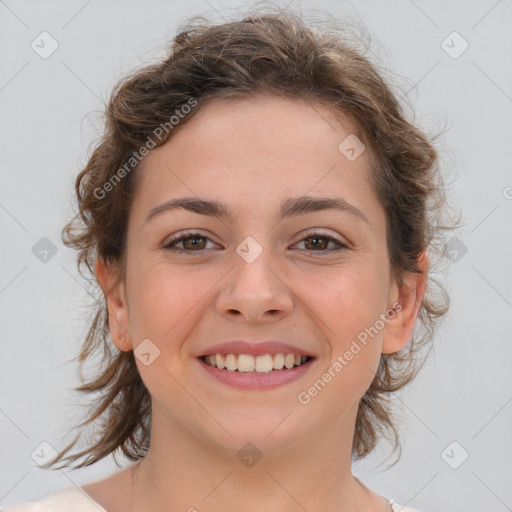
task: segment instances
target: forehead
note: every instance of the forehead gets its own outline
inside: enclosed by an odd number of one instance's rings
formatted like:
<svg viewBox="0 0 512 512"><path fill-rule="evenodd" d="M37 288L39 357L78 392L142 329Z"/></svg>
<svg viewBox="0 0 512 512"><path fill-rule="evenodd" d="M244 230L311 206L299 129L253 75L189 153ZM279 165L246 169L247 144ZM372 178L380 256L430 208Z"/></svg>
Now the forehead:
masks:
<svg viewBox="0 0 512 512"><path fill-rule="evenodd" d="M263 213L269 204L281 204L284 198L305 196L342 197L364 211L378 201L369 182L369 155L365 149L357 159L351 160L340 150L340 144L359 133L356 125L348 118L322 105L299 100L283 99L271 96L259 96L254 98L234 99L214 99L201 106L194 116L178 129L164 145L151 151L138 168L137 189L133 207L146 213L157 204L170 199L186 196L207 197L231 204L235 211L247 209L251 215Z"/></svg>

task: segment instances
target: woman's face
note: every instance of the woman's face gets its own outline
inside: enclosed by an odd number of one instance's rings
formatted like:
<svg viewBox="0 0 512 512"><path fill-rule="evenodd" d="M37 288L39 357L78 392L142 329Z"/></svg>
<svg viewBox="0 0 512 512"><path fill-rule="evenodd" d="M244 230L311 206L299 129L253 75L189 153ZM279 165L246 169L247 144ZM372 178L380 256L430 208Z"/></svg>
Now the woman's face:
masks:
<svg viewBox="0 0 512 512"><path fill-rule="evenodd" d="M416 294L404 293L392 279L386 243L385 212L369 182L368 155L354 138L354 126L347 121L342 125L332 112L303 102L263 96L244 100L214 100L205 105L162 146L150 152L137 171L139 175L128 226L126 280L109 299L111 334L117 346L124 350L134 348L139 372L153 399L153 428L174 428L212 446L238 449L249 440L261 450L287 446L305 436L317 436L333 427L346 428L354 421L358 402L372 381L382 352L394 352L409 342L419 302ZM246 341L256 346L269 339L284 343L313 358L302 367L247 375L236 370L237 382L225 379L228 370L209 367L199 356L211 353L234 353L229 362L250 365L253 358L235 358L241 351L211 347L236 340ZM182 208L158 208L164 203L182 198L215 202L232 215L222 217ZM293 208L298 198L339 200L340 208ZM260 370L292 350L269 346L257 365ZM173 239L192 231L191 237L166 249ZM289 377L269 388L269 382L288 373ZM128 332L128 346L119 341Z"/></svg>

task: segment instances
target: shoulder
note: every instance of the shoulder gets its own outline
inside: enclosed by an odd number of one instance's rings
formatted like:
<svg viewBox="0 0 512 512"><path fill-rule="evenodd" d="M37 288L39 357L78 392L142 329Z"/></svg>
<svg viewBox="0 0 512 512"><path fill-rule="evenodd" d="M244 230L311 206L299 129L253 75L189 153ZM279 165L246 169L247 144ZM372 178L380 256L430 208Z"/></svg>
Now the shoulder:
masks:
<svg viewBox="0 0 512 512"><path fill-rule="evenodd" d="M78 486L73 486L48 495L41 499L36 501L25 502L6 508L0 508L0 512L68 512L71 510L74 512L107 512Z"/></svg>
<svg viewBox="0 0 512 512"><path fill-rule="evenodd" d="M418 510L408 507L403 506L397 503L392 500L389 500L392 506L392 508L393 512L422 512Z"/></svg>

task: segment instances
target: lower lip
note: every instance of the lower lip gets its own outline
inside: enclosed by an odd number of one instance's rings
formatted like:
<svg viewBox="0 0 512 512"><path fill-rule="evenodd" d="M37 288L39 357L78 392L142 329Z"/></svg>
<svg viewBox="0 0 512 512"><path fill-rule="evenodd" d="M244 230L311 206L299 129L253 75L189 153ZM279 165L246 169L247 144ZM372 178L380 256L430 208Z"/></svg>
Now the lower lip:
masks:
<svg viewBox="0 0 512 512"><path fill-rule="evenodd" d="M221 382L240 389L263 389L274 388L296 380L308 372L315 359L311 359L300 366L289 369L275 370L271 372L258 374L256 373L243 373L236 371L223 370L211 366L200 359L197 359L206 372Z"/></svg>

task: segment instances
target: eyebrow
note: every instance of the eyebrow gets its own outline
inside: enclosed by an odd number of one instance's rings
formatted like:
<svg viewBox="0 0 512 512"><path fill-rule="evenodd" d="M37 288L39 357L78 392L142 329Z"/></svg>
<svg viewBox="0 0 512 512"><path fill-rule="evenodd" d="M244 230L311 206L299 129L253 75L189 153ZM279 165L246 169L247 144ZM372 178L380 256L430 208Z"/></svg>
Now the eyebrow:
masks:
<svg viewBox="0 0 512 512"><path fill-rule="evenodd" d="M309 213L326 210L336 210L349 213L359 218L365 222L369 223L367 218L363 212L342 198L330 198L302 196L304 197L290 198L281 202L279 216L280 219L297 216ZM149 213L144 223L146 223L166 212L178 209L183 209L194 213L226 220L233 223L235 220L235 216L232 210L221 202L208 200L195 197L185 197L183 198L178 198L167 201L153 208Z"/></svg>

